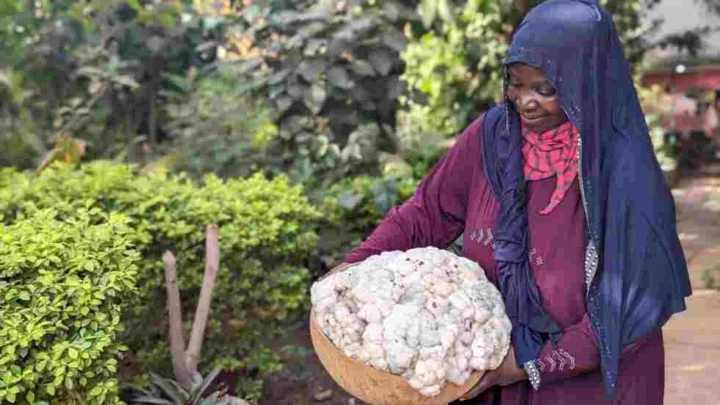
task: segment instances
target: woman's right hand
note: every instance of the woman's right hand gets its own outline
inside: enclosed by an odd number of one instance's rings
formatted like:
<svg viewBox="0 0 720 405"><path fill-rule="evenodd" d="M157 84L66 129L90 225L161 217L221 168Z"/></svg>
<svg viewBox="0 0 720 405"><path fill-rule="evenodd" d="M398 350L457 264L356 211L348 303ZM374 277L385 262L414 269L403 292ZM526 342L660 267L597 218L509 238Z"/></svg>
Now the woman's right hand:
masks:
<svg viewBox="0 0 720 405"><path fill-rule="evenodd" d="M329 271L318 279L319 282L334 273L342 271L354 265L354 263L348 263L344 262Z"/></svg>

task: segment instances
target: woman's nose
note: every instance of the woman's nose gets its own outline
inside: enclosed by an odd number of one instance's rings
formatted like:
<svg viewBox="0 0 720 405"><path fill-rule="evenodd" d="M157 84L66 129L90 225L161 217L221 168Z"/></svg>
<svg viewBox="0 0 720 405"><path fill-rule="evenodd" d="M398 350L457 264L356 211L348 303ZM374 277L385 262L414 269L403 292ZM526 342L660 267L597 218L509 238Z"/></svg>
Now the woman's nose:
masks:
<svg viewBox="0 0 720 405"><path fill-rule="evenodd" d="M536 99L528 92L524 92L519 95L519 103L521 109L526 111L536 109L539 105Z"/></svg>

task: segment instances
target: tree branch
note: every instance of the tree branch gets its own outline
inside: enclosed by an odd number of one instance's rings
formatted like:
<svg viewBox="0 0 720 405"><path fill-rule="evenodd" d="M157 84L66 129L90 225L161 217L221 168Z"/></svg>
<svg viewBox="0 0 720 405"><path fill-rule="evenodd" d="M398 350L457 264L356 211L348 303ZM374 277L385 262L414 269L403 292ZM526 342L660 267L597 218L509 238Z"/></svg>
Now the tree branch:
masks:
<svg viewBox="0 0 720 405"><path fill-rule="evenodd" d="M219 267L219 257L218 230L216 225L211 224L207 226L206 233L206 263L204 276L202 285L187 351L185 357L188 370L193 374L197 372L197 366L199 362L202 343L209 314L213 288Z"/></svg>
<svg viewBox="0 0 720 405"><path fill-rule="evenodd" d="M169 316L169 335L171 356L175 377L179 384L184 387L190 387L192 379L185 360L185 346L183 334L181 306L177 282L176 259L172 252L166 251L162 258L165 270L165 281L167 293L167 300Z"/></svg>

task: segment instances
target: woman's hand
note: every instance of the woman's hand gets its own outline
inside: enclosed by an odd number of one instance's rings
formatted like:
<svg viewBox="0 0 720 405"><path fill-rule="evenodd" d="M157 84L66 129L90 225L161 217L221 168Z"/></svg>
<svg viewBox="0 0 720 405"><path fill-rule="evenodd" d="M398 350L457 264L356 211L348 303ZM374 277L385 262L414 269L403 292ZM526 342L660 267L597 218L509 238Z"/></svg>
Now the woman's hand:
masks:
<svg viewBox="0 0 720 405"><path fill-rule="evenodd" d="M318 279L318 281L320 281L333 274L344 270L355 265L354 263L348 263L344 262L329 271Z"/></svg>
<svg viewBox="0 0 720 405"><path fill-rule="evenodd" d="M497 369L486 372L477 384L459 400L464 401L474 398L489 388L496 385L503 386L511 385L520 381L528 379L526 372L517 366L513 348L511 346L501 365Z"/></svg>

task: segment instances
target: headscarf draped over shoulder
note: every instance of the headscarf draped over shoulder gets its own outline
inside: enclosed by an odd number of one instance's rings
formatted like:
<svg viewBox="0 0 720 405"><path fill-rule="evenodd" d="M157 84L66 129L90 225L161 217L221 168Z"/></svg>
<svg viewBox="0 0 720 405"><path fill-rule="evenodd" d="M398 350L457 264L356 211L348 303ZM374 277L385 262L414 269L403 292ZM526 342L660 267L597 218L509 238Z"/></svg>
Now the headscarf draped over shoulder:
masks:
<svg viewBox="0 0 720 405"><path fill-rule="evenodd" d="M547 0L532 10L517 29L504 64L523 63L542 69L559 94L561 104L568 117L581 133L580 158L581 187L588 225L586 260L587 308L593 329L600 345L601 363L606 389L611 398L616 392L619 357L623 346L662 326L671 315L685 309L685 299L691 292L686 262L677 234L674 202L654 153L645 120L615 26L610 15L593 0ZM527 217L520 149L522 144L519 119L510 102L488 111L483 121L483 163L493 191L500 202L500 212L497 220L496 259L500 270L502 263L512 263L508 268L522 269L507 275L509 288L516 290L513 303L516 320L525 330L524 337L513 336L513 344L520 364L536 352L537 337L556 339L560 332L538 304L537 292L530 274L516 264L526 259Z"/></svg>

